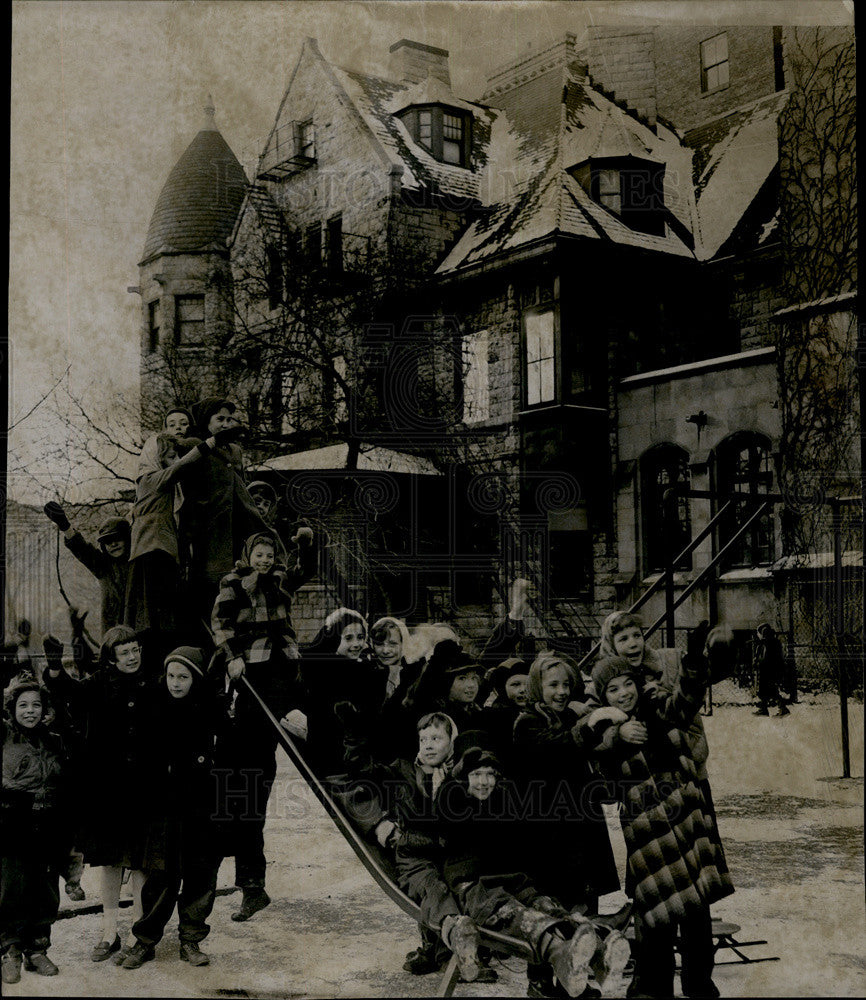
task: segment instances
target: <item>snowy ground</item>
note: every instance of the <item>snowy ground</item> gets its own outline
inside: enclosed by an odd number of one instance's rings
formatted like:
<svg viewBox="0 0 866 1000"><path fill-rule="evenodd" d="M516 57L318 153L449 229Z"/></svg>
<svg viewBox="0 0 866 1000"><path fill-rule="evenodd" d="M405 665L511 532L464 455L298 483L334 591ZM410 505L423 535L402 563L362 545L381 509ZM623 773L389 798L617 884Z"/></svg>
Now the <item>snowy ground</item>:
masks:
<svg viewBox="0 0 866 1000"><path fill-rule="evenodd" d="M718 967L714 978L724 996L866 996L866 920L864 916L863 823L863 706L850 705L853 780L842 781L838 704L826 696L793 706L789 718L753 717L739 690L725 684L716 689L714 715L705 719L711 751L710 776L736 893L714 908L714 915L741 925L740 940L766 939L768 944L747 949L751 955L777 955L781 961ZM154 960L135 972L89 962L89 950L98 938L99 915L85 912L56 923L51 955L62 970L55 980L23 972L20 984L2 988L7 996L298 997L420 997L436 995L437 976L412 977L400 970L404 955L416 944L414 925L375 885L286 762L282 763L267 830L268 888L274 903L245 924L233 924L228 917L240 898L235 894L219 896L211 922L213 929L205 945L213 964L196 970L177 960L176 925L172 922ZM496 985L460 984L457 996L525 996L525 974L517 961L496 965L501 977ZM94 903L96 878L88 869L83 880L89 899L76 907L85 910ZM229 862L222 868L220 885L228 888L233 871ZM128 927L129 909L122 910L122 927ZM620 862L623 858L621 837L615 841ZM735 956L719 952L719 961Z"/></svg>

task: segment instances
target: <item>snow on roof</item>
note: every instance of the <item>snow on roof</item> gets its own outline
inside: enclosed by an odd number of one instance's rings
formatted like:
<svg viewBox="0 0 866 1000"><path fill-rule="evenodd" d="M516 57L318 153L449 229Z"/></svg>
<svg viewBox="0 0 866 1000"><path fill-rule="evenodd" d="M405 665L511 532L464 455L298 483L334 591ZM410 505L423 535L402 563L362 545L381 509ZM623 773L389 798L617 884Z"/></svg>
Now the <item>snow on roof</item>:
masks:
<svg viewBox="0 0 866 1000"><path fill-rule="evenodd" d="M835 564L835 557L833 552L826 551L816 553L796 554L783 557L776 561L772 566L772 570L807 570L832 569ZM863 567L863 552L856 550L845 550L842 554L842 567Z"/></svg>
<svg viewBox="0 0 866 1000"><path fill-rule="evenodd" d="M281 471L333 470L345 469L348 452L348 444L340 443L310 450L278 456L263 463L249 468L248 472ZM426 459L380 447L362 445L358 459L357 470L440 476L441 472Z"/></svg>
<svg viewBox="0 0 866 1000"><path fill-rule="evenodd" d="M687 132L682 143L693 151L693 180L698 220L696 254L700 259L708 259L714 256L728 239L778 163L778 118L788 99L788 92L780 92L759 99Z"/></svg>

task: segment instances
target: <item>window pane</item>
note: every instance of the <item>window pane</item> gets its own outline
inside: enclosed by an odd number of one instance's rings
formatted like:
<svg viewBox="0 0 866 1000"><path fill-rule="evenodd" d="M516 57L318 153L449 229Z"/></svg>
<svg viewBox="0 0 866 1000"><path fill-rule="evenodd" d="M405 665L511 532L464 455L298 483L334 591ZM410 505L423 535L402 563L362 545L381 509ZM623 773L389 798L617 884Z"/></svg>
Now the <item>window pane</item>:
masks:
<svg viewBox="0 0 866 1000"><path fill-rule="evenodd" d="M729 82L729 63L725 61L716 66L716 70L718 77L718 82L717 86L722 87L727 86Z"/></svg>
<svg viewBox="0 0 866 1000"><path fill-rule="evenodd" d="M620 175L617 169L606 168L598 170L599 184L599 195L612 194L619 194L620 186Z"/></svg>
<svg viewBox="0 0 866 1000"><path fill-rule="evenodd" d="M461 117L445 114L443 116L443 134L445 138L460 140L463 134L462 121Z"/></svg>
<svg viewBox="0 0 866 1000"><path fill-rule="evenodd" d="M175 301L176 340L182 344L197 344L203 342L205 333L204 324L204 295L191 295L189 296L178 296Z"/></svg>
<svg viewBox="0 0 866 1000"><path fill-rule="evenodd" d="M461 144L447 139L443 139L443 162L460 165L461 163Z"/></svg>
<svg viewBox="0 0 866 1000"><path fill-rule="evenodd" d="M555 399L554 358L548 358L538 364L541 370L540 379L540 393L542 401L549 401Z"/></svg>
<svg viewBox="0 0 866 1000"><path fill-rule="evenodd" d="M537 361L527 366L527 405L533 405L541 401L541 388L540 365Z"/></svg>
<svg viewBox="0 0 866 1000"><path fill-rule="evenodd" d="M716 37L716 55L717 61L728 60L728 46L726 32Z"/></svg>

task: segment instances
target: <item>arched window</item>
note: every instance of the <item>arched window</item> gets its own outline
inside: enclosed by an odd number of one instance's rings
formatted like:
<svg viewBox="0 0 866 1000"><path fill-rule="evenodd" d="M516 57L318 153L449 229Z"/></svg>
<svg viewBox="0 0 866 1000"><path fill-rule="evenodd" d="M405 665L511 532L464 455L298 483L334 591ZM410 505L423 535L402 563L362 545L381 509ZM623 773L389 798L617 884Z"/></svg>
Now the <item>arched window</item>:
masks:
<svg viewBox="0 0 866 1000"><path fill-rule="evenodd" d="M724 440L716 449L716 475L718 490L722 493L742 493L758 495L772 491L773 475L769 440L764 436L750 432L740 432ZM727 565L736 566L754 566L771 562L774 557L774 544L772 511L768 511L753 523L726 558ZM754 506L737 502L720 525L720 539L723 546L754 511Z"/></svg>
<svg viewBox="0 0 866 1000"><path fill-rule="evenodd" d="M691 529L688 496L678 496L674 508L675 516L669 535L665 532L664 499L666 491L677 485L689 486L690 478L687 451L670 444L654 447L643 456L640 463L644 569L645 573L661 570L665 567L669 547L671 557L676 557L691 541ZM691 558L690 554L675 564L676 569L691 569Z"/></svg>

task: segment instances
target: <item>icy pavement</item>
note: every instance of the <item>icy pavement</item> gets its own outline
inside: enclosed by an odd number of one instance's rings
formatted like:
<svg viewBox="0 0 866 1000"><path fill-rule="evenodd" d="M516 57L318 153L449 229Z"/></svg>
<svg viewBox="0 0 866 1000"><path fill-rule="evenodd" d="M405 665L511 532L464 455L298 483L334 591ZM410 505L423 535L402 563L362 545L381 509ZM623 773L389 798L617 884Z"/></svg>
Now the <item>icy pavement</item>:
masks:
<svg viewBox="0 0 866 1000"><path fill-rule="evenodd" d="M838 704L827 696L792 706L790 717L754 717L738 691L719 688L713 716L705 718L710 748L710 777L736 893L714 908L714 915L742 926L739 940L766 939L768 944L747 949L748 954L779 956L779 962L718 966L714 979L724 996L866 996L866 922L864 918L863 813L863 706L850 705L852 780L837 780L841 770ZM400 970L405 953L417 945L414 925L375 885L292 769L282 762L266 832L271 905L244 925L229 920L240 895L220 895L211 920L212 932L204 944L213 964L196 970L178 960L175 920L170 924L153 960L135 972L88 960L99 933L99 914L85 912L94 902L97 877L87 869L83 880L89 899L76 906L83 914L56 922L51 956L62 971L51 980L23 972L20 984L2 988L6 996L145 997L422 997L436 995L437 976L413 977ZM501 980L495 985L459 984L456 996L525 996L526 978L518 961L494 962ZM228 887L233 870L229 861L221 869L220 886ZM130 909L121 910L121 928L128 928ZM620 834L615 842L619 862L624 857ZM735 957L723 950L718 961Z"/></svg>

